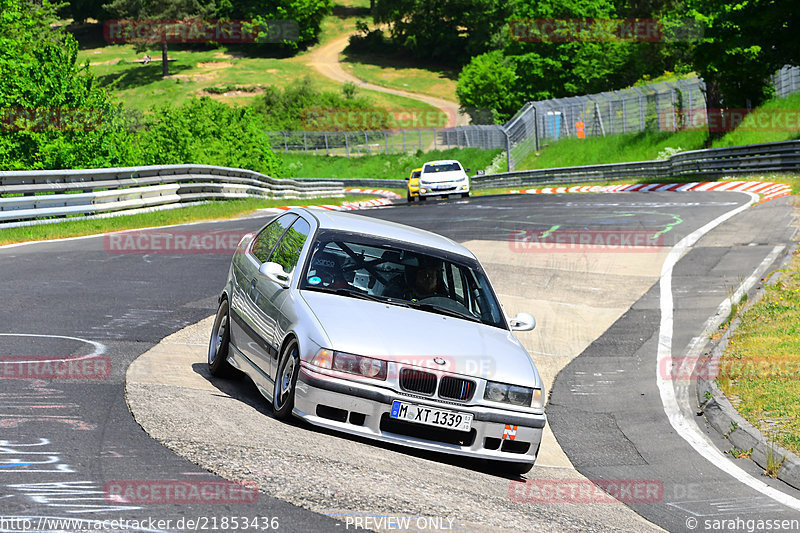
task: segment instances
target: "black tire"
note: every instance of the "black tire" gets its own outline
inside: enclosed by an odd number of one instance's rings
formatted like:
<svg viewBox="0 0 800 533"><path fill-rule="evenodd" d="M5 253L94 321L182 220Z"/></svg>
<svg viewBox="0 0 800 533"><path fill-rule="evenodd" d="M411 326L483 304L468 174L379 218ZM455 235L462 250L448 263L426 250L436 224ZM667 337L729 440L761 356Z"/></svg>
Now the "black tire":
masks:
<svg viewBox="0 0 800 533"><path fill-rule="evenodd" d="M412 203L414 201L414 197L411 196L410 193L407 193L407 201L408 203Z"/></svg>
<svg viewBox="0 0 800 533"><path fill-rule="evenodd" d="M468 192L464 193L462 193L461 196L463 198L468 198L470 195L470 193Z"/></svg>
<svg viewBox="0 0 800 533"><path fill-rule="evenodd" d="M229 375L233 369L227 360L230 342L230 318L229 307L227 299L223 299L220 303L214 323L209 343L208 356L208 365L210 373L214 376L221 377Z"/></svg>
<svg viewBox="0 0 800 533"><path fill-rule="evenodd" d="M427 199L427 198L421 195L419 196L418 197L419 201L426 201Z"/></svg>
<svg viewBox="0 0 800 533"><path fill-rule="evenodd" d="M526 474L531 470L535 463L502 462L501 467L504 472L510 475L519 476Z"/></svg>
<svg viewBox="0 0 800 533"><path fill-rule="evenodd" d="M296 340L292 340L285 346L278 363L273 394L273 413L276 418L285 420L291 417L294 405L295 389L300 367L299 349Z"/></svg>

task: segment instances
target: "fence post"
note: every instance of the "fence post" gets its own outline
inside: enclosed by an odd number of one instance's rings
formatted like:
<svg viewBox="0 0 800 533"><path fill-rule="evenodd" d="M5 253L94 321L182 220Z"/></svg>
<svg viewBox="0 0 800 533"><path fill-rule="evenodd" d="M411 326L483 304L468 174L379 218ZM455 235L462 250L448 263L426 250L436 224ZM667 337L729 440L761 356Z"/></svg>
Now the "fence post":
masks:
<svg viewBox="0 0 800 533"><path fill-rule="evenodd" d="M323 132L325 144L326 155L330 155L329 152L329 145L328 143L327 132Z"/></svg>
<svg viewBox="0 0 800 533"><path fill-rule="evenodd" d="M307 131L304 131L304 152L307 152L308 148L307 147Z"/></svg>
<svg viewBox="0 0 800 533"><path fill-rule="evenodd" d="M368 154L371 154L371 149L368 140L367 131L365 130L364 132L365 144L367 151Z"/></svg>
<svg viewBox="0 0 800 533"><path fill-rule="evenodd" d="M533 110L533 117L534 115L533 123L534 127L535 145L535 151L539 152L540 148L539 123L538 110L534 105Z"/></svg>
<svg viewBox="0 0 800 533"><path fill-rule="evenodd" d="M434 151L437 150L437 131L435 128L433 131L433 149Z"/></svg>
<svg viewBox="0 0 800 533"><path fill-rule="evenodd" d="M422 150L422 140L421 129L418 129L418 150Z"/></svg>
<svg viewBox="0 0 800 533"><path fill-rule="evenodd" d="M622 115L622 134L626 133L626 100L624 97L621 99Z"/></svg>
<svg viewBox="0 0 800 533"><path fill-rule="evenodd" d="M350 153L348 140L346 131L343 131L345 144L346 152L346 156L349 157L350 157Z"/></svg>
<svg viewBox="0 0 800 533"><path fill-rule="evenodd" d="M287 132L283 130L284 140L285 153L288 153L288 147Z"/></svg>
<svg viewBox="0 0 800 533"><path fill-rule="evenodd" d="M501 130L505 136L506 143L507 163L507 172L513 172L513 161L511 155L511 143L510 134L505 129L501 127ZM538 137L537 140L538 142Z"/></svg>
<svg viewBox="0 0 800 533"><path fill-rule="evenodd" d="M405 153L406 151L405 134L405 130L401 130L402 138L402 152Z"/></svg>
<svg viewBox="0 0 800 533"><path fill-rule="evenodd" d="M383 130L384 142L384 154L388 154L388 135L385 130L384 132Z"/></svg>

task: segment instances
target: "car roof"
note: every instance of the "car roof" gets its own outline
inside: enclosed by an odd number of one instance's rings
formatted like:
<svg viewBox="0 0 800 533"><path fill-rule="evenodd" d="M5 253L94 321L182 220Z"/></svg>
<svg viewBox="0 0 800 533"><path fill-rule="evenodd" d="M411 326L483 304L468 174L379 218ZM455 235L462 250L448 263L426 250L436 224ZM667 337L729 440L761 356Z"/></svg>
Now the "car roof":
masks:
<svg viewBox="0 0 800 533"><path fill-rule="evenodd" d="M412 169L412 172L418 171L422 170L422 167L418 167L420 168L416 168Z"/></svg>
<svg viewBox="0 0 800 533"><path fill-rule="evenodd" d="M439 164L444 164L459 163L460 166L460 162L456 160L437 160L433 161L429 161L423 164L425 165L434 164L438 165Z"/></svg>
<svg viewBox="0 0 800 533"><path fill-rule="evenodd" d="M320 228L347 231L410 243L445 251L473 259L477 258L465 247L446 237L424 230L401 224L355 214L328 210L320 208L296 208L291 211L300 212L305 212L318 220Z"/></svg>

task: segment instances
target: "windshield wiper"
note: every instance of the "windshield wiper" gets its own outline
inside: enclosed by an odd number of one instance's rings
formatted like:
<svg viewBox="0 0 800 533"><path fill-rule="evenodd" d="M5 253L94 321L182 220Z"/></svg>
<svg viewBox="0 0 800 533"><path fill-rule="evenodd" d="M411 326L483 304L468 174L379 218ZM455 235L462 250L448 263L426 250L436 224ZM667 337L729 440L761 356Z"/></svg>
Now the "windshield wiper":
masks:
<svg viewBox="0 0 800 533"><path fill-rule="evenodd" d="M466 314L450 309L438 306L438 305L427 303L413 302L409 302L409 305L417 309L450 316L452 317L465 319L474 322L483 323L480 319L472 315Z"/></svg>

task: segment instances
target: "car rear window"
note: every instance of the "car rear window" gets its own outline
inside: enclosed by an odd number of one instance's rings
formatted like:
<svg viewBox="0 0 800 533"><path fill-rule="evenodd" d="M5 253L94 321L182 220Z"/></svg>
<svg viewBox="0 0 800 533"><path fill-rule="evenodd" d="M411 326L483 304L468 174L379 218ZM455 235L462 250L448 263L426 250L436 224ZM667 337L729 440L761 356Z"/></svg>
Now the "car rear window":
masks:
<svg viewBox="0 0 800 533"><path fill-rule="evenodd" d="M458 171L462 170L461 166L456 161L451 163L435 164L426 164L424 168L424 172L429 173L441 172L454 171Z"/></svg>

